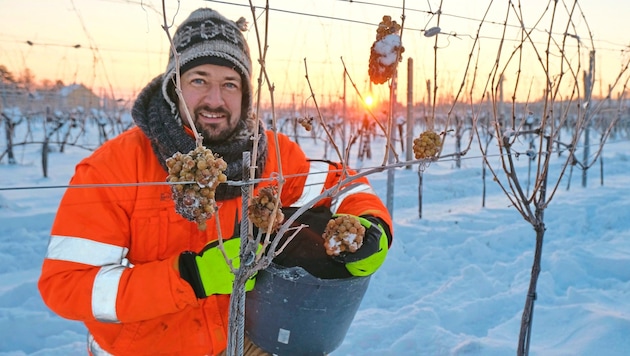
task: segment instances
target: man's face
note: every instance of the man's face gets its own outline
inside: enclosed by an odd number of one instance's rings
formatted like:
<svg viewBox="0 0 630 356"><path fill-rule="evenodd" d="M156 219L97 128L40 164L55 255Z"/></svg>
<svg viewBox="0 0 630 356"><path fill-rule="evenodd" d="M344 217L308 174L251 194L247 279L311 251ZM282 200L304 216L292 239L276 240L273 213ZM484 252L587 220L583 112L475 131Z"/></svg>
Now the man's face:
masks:
<svg viewBox="0 0 630 356"><path fill-rule="evenodd" d="M183 122L189 127L188 120L185 115L184 106L186 105L197 130L203 137L205 142L216 142L223 141L233 133L241 117L242 85L241 77L238 72L228 67L211 64L203 64L186 71L181 76L181 88L185 104L180 99L179 108Z"/></svg>

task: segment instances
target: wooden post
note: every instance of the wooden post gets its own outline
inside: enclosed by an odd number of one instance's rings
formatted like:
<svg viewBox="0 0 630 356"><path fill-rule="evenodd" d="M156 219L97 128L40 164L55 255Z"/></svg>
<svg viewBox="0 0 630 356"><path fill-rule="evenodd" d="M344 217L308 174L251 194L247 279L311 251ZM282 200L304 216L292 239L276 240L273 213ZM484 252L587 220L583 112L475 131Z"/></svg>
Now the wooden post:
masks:
<svg viewBox="0 0 630 356"><path fill-rule="evenodd" d="M588 73L584 72L583 81L584 79L585 95L586 109L583 118L586 122L584 134L584 144L583 159L584 165L588 162L590 151L589 147L590 143L590 123L591 101L592 87L594 74L595 56L595 52L591 50L589 57L589 69ZM587 186L587 169L582 169L582 186L585 187Z"/></svg>
<svg viewBox="0 0 630 356"><path fill-rule="evenodd" d="M504 87L503 87L505 79L502 73L499 79L499 105L498 120L501 130L505 130L506 128L506 119L505 115L504 98Z"/></svg>
<svg viewBox="0 0 630 356"><path fill-rule="evenodd" d="M5 120L5 133L7 144L8 163L12 165L17 163L16 162L13 149L13 142L14 128L15 124L13 120L13 115L6 115L5 113L1 113Z"/></svg>
<svg viewBox="0 0 630 356"><path fill-rule="evenodd" d="M431 100L432 96L431 87L431 81L430 79L426 81L427 97L427 103L425 106L425 121L426 119L425 125L426 125L425 129L429 130L433 130L433 117L429 118L426 112L426 108L430 106L432 102Z"/></svg>
<svg viewBox="0 0 630 356"><path fill-rule="evenodd" d="M342 73L343 77L343 88L342 107L341 130L342 144L341 151L345 159L346 147L346 136L347 134L346 129L346 125L348 121L346 115L347 115L346 92L346 87L347 85L345 71Z"/></svg>
<svg viewBox="0 0 630 356"><path fill-rule="evenodd" d="M406 142L407 142L406 159L407 161L411 161L413 158L413 144L414 134L413 129L415 125L413 114L413 59L408 57L407 75L407 103ZM407 169L411 169L412 165L408 165L404 167Z"/></svg>
<svg viewBox="0 0 630 356"><path fill-rule="evenodd" d="M421 168L421 165L419 165L418 172L418 216L420 220L422 217L422 204L423 198L422 200L423 192L423 172Z"/></svg>
<svg viewBox="0 0 630 356"><path fill-rule="evenodd" d="M395 132L393 128L393 110L396 106L397 70L395 74L392 78L392 92L390 96L390 105L388 121L389 142L392 144L385 148L388 152L387 160L388 164L394 163ZM394 192L395 170L392 168L388 168L387 173L386 207L393 218L394 206Z"/></svg>

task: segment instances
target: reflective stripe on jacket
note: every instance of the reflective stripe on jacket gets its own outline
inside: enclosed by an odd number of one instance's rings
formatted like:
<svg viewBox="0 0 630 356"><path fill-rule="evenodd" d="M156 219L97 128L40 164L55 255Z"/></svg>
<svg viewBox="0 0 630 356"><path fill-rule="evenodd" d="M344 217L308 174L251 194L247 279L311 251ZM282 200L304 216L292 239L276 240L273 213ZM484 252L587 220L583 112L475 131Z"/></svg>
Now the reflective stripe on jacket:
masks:
<svg viewBox="0 0 630 356"><path fill-rule="evenodd" d="M196 224L185 219L176 213L169 185L132 183L165 182L167 174L153 153L149 140L138 128L133 128L106 143L78 165L70 184L61 201L51 232L51 236L39 283L40 292L46 304L62 317L83 321L96 344L106 352L117 355L210 355L218 353L226 348L229 299L228 295L214 295L204 299L197 299L190 285L180 277L173 267L175 258L185 250L200 251L207 242L218 238L215 217L208 221L206 231L199 231ZM283 206L304 204L339 181L340 173L334 172L335 166L307 160L299 146L283 135L278 135L278 142L283 172L287 178L282 190L281 201ZM365 178L351 183L360 183L335 199L325 198L316 205L326 204L338 212L357 215L370 214L378 216L391 226L391 220L383 204L373 193ZM222 238L232 237L235 224L241 215L241 197L217 203ZM268 131L269 150L263 178L273 176L278 169L274 135ZM257 189L276 182L266 181L259 184ZM321 174L307 174L315 171L326 172L332 166L333 171Z"/></svg>

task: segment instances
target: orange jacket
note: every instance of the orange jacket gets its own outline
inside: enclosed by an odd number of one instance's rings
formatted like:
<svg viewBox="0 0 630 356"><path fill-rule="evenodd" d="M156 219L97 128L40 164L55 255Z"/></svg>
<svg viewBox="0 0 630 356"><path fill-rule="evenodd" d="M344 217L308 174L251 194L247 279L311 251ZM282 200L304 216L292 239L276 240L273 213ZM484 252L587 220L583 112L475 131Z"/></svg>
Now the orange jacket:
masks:
<svg viewBox="0 0 630 356"><path fill-rule="evenodd" d="M214 217L208 222L206 231L199 231L196 224L185 219L176 213L169 186L149 183L165 182L167 174L158 161L146 136L137 128L132 128L107 143L77 165L75 174L60 204L51 232L51 237L39 282L39 289L45 303L60 316L84 322L90 333L90 337L102 350L117 355L210 355L219 353L226 348L229 295L215 295L198 300L190 286L173 268L174 259L185 250L200 251L208 241L218 239ZM338 181L339 173L305 175L317 169L317 162L309 162L300 147L285 136L279 135L278 141L283 173L287 178L281 194L282 206L289 206L304 203ZM366 179L359 179L360 184L336 200L325 199L317 203L331 206L333 212L358 215L371 214L380 217L391 227L391 219L381 201L373 194ZM222 237L229 238L241 213L241 197L218 203ZM274 136L268 131L269 152L263 177L269 177L278 170ZM260 184L257 189L274 183L267 181Z"/></svg>

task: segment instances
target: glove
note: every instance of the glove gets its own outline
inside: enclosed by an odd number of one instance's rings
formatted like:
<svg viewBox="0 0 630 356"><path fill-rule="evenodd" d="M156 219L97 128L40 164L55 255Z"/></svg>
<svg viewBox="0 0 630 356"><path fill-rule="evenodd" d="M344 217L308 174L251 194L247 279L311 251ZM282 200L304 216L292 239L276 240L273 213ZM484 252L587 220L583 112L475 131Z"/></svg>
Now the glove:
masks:
<svg viewBox="0 0 630 356"><path fill-rule="evenodd" d="M367 276L373 274L383 263L386 257L391 239L387 225L379 219L372 216L365 215L358 218L362 226L366 228L362 246L353 253L349 252L342 252L340 255L332 257L337 261L345 264L346 269L354 276Z"/></svg>
<svg viewBox="0 0 630 356"><path fill-rule="evenodd" d="M235 277L225 259L223 254L220 250L218 241L216 240L207 244L198 254L190 251L186 251L180 254L179 263L180 276L191 285L197 297L201 299L214 294L231 294ZM223 247L228 258L232 260L234 268L240 268L240 257L239 259L241 241L239 237L235 237L223 241ZM254 276L245 283L245 291L252 291L255 281Z"/></svg>

